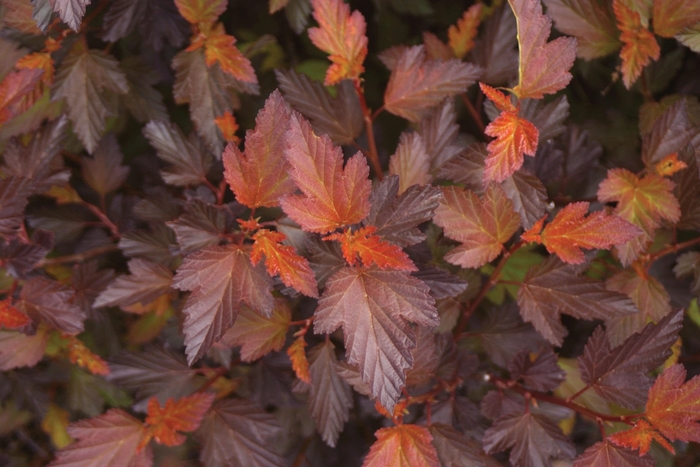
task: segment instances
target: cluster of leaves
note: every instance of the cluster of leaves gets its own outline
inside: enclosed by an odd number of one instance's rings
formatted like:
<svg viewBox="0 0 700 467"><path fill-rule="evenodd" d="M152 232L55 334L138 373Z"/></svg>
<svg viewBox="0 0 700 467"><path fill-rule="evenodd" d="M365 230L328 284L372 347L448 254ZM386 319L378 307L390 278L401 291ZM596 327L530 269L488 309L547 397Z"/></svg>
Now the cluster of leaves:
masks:
<svg viewBox="0 0 700 467"><path fill-rule="evenodd" d="M228 466L352 466L375 467L550 466L561 460L578 467L695 465L700 459L700 323L700 56L700 4L695 0L510 0L506 2L287 0L227 4L227 0L0 0L0 295L0 465L69 467Z"/></svg>

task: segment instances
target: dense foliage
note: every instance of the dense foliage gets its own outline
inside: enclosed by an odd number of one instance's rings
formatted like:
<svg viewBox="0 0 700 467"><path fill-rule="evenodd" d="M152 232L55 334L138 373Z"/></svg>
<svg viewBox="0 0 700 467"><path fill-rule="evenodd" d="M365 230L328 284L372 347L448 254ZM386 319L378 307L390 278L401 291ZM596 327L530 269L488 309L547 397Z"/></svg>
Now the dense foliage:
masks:
<svg viewBox="0 0 700 467"><path fill-rule="evenodd" d="M700 1L691 0L514 0L477 3L447 0L271 0L267 3L219 0L0 0L0 294L0 465L73 467L226 466L398 466L406 467L527 466L693 466L700 459L700 307Z"/></svg>

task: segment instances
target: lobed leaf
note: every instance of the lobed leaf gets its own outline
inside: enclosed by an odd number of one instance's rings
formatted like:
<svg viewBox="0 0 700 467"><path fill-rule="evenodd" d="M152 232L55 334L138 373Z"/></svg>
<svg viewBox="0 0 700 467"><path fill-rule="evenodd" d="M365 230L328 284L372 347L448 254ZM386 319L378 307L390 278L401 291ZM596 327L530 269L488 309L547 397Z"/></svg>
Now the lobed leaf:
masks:
<svg viewBox="0 0 700 467"><path fill-rule="evenodd" d="M153 437L158 443L170 446L176 446L182 444L186 439L184 435L177 432L190 432L199 428L203 417L211 406L214 399L214 393L197 393L177 400L169 398L161 408L157 398L151 398L148 402L147 415L145 423L148 427L148 435Z"/></svg>
<svg viewBox="0 0 700 467"><path fill-rule="evenodd" d="M655 461L649 456L645 456L641 457L631 450L617 447L609 442L603 441L596 443L587 449L574 460L573 467L652 467Z"/></svg>
<svg viewBox="0 0 700 467"><path fill-rule="evenodd" d="M405 424L393 427L380 429L374 434L377 438L366 457L362 467L382 467L390 465L397 467L440 467L436 449L431 443L433 437L427 429L418 425Z"/></svg>
<svg viewBox="0 0 700 467"><path fill-rule="evenodd" d="M419 133L413 132L405 132L401 134L396 151L391 157L389 163L389 171L391 175L398 175L400 183L399 193L402 193L412 185L425 185L433 179L430 173L430 157Z"/></svg>
<svg viewBox="0 0 700 467"><path fill-rule="evenodd" d="M72 29L77 32L81 29L81 23L87 7L91 2L93 0L50 0L50 4L54 12L58 13L62 20Z"/></svg>
<svg viewBox="0 0 700 467"><path fill-rule="evenodd" d="M448 43L451 50L456 58L461 59L474 47L474 39L478 32L478 27L481 20L483 4L474 4L464 12L463 16L459 19L455 25L451 25L448 29Z"/></svg>
<svg viewBox="0 0 700 467"><path fill-rule="evenodd" d="M665 436L671 440L680 440L686 442L700 442L700 434L698 422L700 421L700 377L696 376L686 382L686 369L680 364L674 364L666 369L656 380L649 391L646 409L646 419Z"/></svg>
<svg viewBox="0 0 700 467"><path fill-rule="evenodd" d="M618 29L621 31L620 40L623 44L620 54L622 65L621 69L624 84L628 90L640 76L644 68L653 60L658 60L660 56L660 48L654 36L642 23L639 13L630 8L619 0L613 0L613 9L617 22Z"/></svg>
<svg viewBox="0 0 700 467"><path fill-rule="evenodd" d="M358 263L357 258L359 257L363 265L368 267L374 264L383 269L390 269L406 271L416 271L417 269L406 253L398 246L382 240L376 233L376 227L370 225L353 232L349 230L342 234L334 234L324 237L324 240L339 240L346 261L352 266Z"/></svg>
<svg viewBox="0 0 700 467"><path fill-rule="evenodd" d="M226 34L222 23L218 23L208 34L204 41L205 55L205 61L208 67L218 63L222 71L230 75L237 80L258 85L258 81L252 65L249 59L243 55L235 45L237 39L233 36ZM194 45L187 50L193 50Z"/></svg>
<svg viewBox="0 0 700 467"><path fill-rule="evenodd" d="M126 307L140 302L145 304L150 302L169 291L173 278L172 272L167 268L139 258L132 258L128 263L130 275L123 275L119 277L97 296L94 304L97 308L101 307L114 306Z"/></svg>
<svg viewBox="0 0 700 467"><path fill-rule="evenodd" d="M654 31L657 35L668 38L673 37L686 28L694 25L700 21L700 5L691 0L674 0L668 1L654 0L652 14Z"/></svg>
<svg viewBox="0 0 700 467"><path fill-rule="evenodd" d="M252 362L273 351L278 351L284 346L286 334L291 320L291 313L286 301L276 300L272 313L270 317L264 317L253 311L248 306L243 306L234 324L222 337L218 343L229 346L241 346L241 360L245 362Z"/></svg>
<svg viewBox="0 0 700 467"><path fill-rule="evenodd" d="M51 326L71 334L78 334L84 330L85 312L73 303L73 291L59 282L42 277L34 277L26 282L22 288L18 305L28 315L35 321L42 321Z"/></svg>
<svg viewBox="0 0 700 467"><path fill-rule="evenodd" d="M447 467L484 467L485 464L480 455L480 450L471 439L454 429L452 426L441 423L434 423L429 426L429 430L433 438L432 443L436 449L437 455L442 466Z"/></svg>
<svg viewBox="0 0 700 467"><path fill-rule="evenodd" d="M203 25L214 23L218 18L226 9L229 0L175 0L175 3L181 15L190 23L196 25L198 24Z"/></svg>

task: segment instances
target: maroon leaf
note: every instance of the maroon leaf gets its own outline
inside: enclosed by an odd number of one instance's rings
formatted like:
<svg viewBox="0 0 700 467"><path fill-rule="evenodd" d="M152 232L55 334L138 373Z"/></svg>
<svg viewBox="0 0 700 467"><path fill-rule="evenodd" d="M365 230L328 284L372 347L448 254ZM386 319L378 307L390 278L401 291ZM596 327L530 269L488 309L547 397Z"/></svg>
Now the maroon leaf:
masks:
<svg viewBox="0 0 700 467"><path fill-rule="evenodd" d="M35 334L30 336L18 331L0 329L0 371L8 371L16 368L25 367L33 367L43 358L48 340L48 333L46 327L40 327Z"/></svg>
<svg viewBox="0 0 700 467"><path fill-rule="evenodd" d="M370 385L373 395L387 409L392 410L405 383L405 371L413 365L413 358L410 349L416 345L415 335L407 321L426 326L435 326L440 322L427 286L409 275L398 271L384 271L377 268L343 268L327 281L326 290L319 301L314 328L316 333L330 333L343 326L348 364L358 364L363 380Z"/></svg>
<svg viewBox="0 0 700 467"><path fill-rule="evenodd" d="M210 246L188 256L178 270L173 280L172 286L178 289L193 292L188 298L183 311L186 316L184 324L185 342L188 361L191 364L205 354L214 342L218 341L233 324L240 310L241 302L264 316L270 316L274 303L271 293L272 282L261 263L254 267L251 263L248 254L240 247L233 245L225 246Z"/></svg>
<svg viewBox="0 0 700 467"><path fill-rule="evenodd" d="M431 171L437 169L456 155L465 149L462 144L457 140L460 128L456 121L457 116L453 99L447 97L439 107L437 107L433 114L421 120L418 131L422 138L430 158L430 167Z"/></svg>
<svg viewBox="0 0 700 467"><path fill-rule="evenodd" d="M565 380L566 374L558 365L557 360L557 356L551 347L539 352L534 360L529 352L525 350L518 352L508 365L508 369L511 374L511 378L515 380L522 379L526 387L528 387L534 390L546 392L555 389Z"/></svg>
<svg viewBox="0 0 700 467"><path fill-rule="evenodd" d="M122 166L123 157L115 135L111 133L103 137L96 149L93 158L82 158L81 161L83 178L97 193L104 195L119 188L123 183L128 175L129 171L129 167Z"/></svg>
<svg viewBox="0 0 700 467"><path fill-rule="evenodd" d="M0 180L0 235L7 237L13 237L22 224L24 209L28 202L28 197L31 193L31 182L25 179L12 176Z"/></svg>
<svg viewBox="0 0 700 467"><path fill-rule="evenodd" d="M482 27L482 32L471 54L474 63L483 67L484 71L480 81L493 86L507 85L511 80L517 76L518 70L517 32L516 21L511 9L507 5L496 9Z"/></svg>
<svg viewBox="0 0 700 467"><path fill-rule="evenodd" d="M590 447L574 460L573 467L651 467L655 465L655 461L648 454L640 457L638 453L626 448L617 446L607 441L599 442Z"/></svg>
<svg viewBox="0 0 700 467"><path fill-rule="evenodd" d="M53 10L58 13L62 20L75 31L78 32L81 26L81 22L87 6L91 3L92 0L50 0L50 3Z"/></svg>
<svg viewBox="0 0 700 467"><path fill-rule="evenodd" d="M441 423L435 423L429 426L430 433L433 437L432 443L436 449L438 457L443 467L481 467L485 465L480 455L480 448L477 442L458 432L451 426Z"/></svg>
<svg viewBox="0 0 700 467"><path fill-rule="evenodd" d="M679 151L685 147L697 133L697 127L691 122L689 114L688 104L685 99L679 99L664 112L655 122L650 133L643 138L642 151L642 159L647 166L652 166L670 154Z"/></svg>
<svg viewBox="0 0 700 467"><path fill-rule="evenodd" d="M231 220L226 217L232 217L225 207L216 206L199 199L192 199L185 206L184 213L176 220L166 224L174 230L182 253L186 255L206 247L218 245L227 225Z"/></svg>
<svg viewBox="0 0 700 467"><path fill-rule="evenodd" d="M41 277L35 277L25 283L20 294L21 300L18 305L34 320L41 320L54 327L71 334L76 334L84 330L83 322L86 317L84 311L73 303L74 296L73 291L58 282Z"/></svg>
<svg viewBox="0 0 700 467"><path fill-rule="evenodd" d="M138 303L147 304L169 291L173 276L171 271L167 268L139 258L134 258L127 263L131 274L120 276L98 295L93 306L98 307L116 306L125 307Z"/></svg>

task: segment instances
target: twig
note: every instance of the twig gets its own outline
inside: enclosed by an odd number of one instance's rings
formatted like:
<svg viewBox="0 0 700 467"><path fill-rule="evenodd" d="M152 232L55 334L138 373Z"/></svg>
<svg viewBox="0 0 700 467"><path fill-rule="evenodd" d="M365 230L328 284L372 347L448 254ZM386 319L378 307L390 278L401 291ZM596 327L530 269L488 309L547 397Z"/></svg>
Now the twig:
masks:
<svg viewBox="0 0 700 467"><path fill-rule="evenodd" d="M81 263L87 260L119 249L117 244L110 244L79 253L70 255L51 258L46 258L39 262L36 267L44 267L50 265L69 263L73 262L77 263Z"/></svg>
<svg viewBox="0 0 700 467"><path fill-rule="evenodd" d="M119 229L99 207L85 201L80 202L97 217L98 217L102 224L109 229L112 235L115 239L119 239L121 235Z"/></svg>
<svg viewBox="0 0 700 467"><path fill-rule="evenodd" d="M649 255L647 260L647 264L649 265L660 258L668 254L676 252L680 250L700 243L700 237L698 237L693 239L673 245L671 245L656 252Z"/></svg>
<svg viewBox="0 0 700 467"><path fill-rule="evenodd" d="M485 126L481 117L479 113L473 105L466 94L467 93L461 93L461 97L465 106L471 115L473 120L481 132L483 134L485 130Z"/></svg>
<svg viewBox="0 0 700 467"><path fill-rule="evenodd" d="M362 88L361 88L359 80L354 81L356 91L358 95L363 113L369 148L369 152L365 154L369 160L380 181L383 180L383 173L379 159L373 129L373 117L371 109L368 108Z"/></svg>

